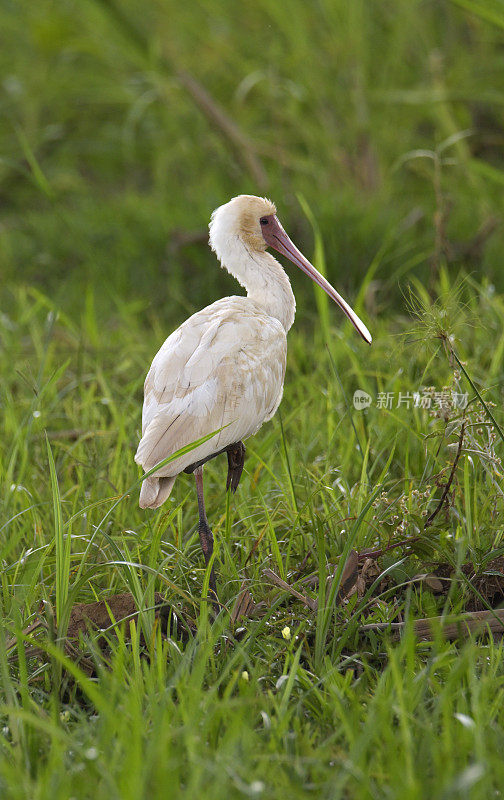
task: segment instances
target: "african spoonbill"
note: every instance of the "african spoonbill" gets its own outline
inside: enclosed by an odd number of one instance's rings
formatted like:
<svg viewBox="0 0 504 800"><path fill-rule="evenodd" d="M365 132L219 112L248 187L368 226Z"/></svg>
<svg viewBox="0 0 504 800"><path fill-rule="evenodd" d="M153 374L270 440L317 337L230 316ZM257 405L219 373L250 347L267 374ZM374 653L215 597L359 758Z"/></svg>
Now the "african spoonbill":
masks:
<svg viewBox="0 0 504 800"><path fill-rule="evenodd" d="M187 454L176 459L142 482L139 501L142 508L156 508L166 501L180 472L194 472L198 499L200 540L207 565L213 550L213 536L206 517L203 492L203 464L224 451L228 456L228 485L235 492L242 471L245 449L242 441L253 434L273 416L282 398L287 348L286 335L295 320L295 300L288 277L279 263L266 249L272 248L288 259L318 284L341 309L367 343L372 341L369 331L345 301L294 245L279 222L274 204L269 200L241 194L215 210L211 217L209 242L220 262L246 290L247 295L222 298L193 315L168 337L155 357L145 380L141 440L134 460L147 472L176 451L213 432L217 434ZM213 569L210 578L211 590L217 593Z"/></svg>

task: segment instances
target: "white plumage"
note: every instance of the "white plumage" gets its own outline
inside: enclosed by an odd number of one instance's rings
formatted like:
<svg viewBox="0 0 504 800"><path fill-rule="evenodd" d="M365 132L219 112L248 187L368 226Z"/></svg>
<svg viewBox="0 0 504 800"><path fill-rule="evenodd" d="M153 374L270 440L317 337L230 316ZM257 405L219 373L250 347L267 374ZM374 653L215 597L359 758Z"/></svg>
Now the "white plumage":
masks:
<svg viewBox="0 0 504 800"><path fill-rule="evenodd" d="M146 378L141 437L135 459L146 472L183 447L218 429L223 428L217 435L184 456L178 458L142 482L140 506L156 508L167 499L177 475L186 468L211 456L255 433L275 413L282 396L287 352L286 335L294 320L295 302L289 281L282 267L266 249L269 245L282 253L325 289L340 306L368 343L372 340L367 329L337 293L294 246L278 221L275 206L268 200L242 194L213 213L210 225L210 244L222 264L246 289L247 297L225 297L193 315L168 337L155 357Z"/></svg>
<svg viewBox="0 0 504 800"><path fill-rule="evenodd" d="M147 471L176 451L211 432L223 428L217 435L195 449L161 469L156 475L171 478L163 483L164 492L158 498L158 476L144 480L140 502L142 506L156 507L168 497L176 475L192 464L256 432L262 424L274 415L282 396L287 347L285 331L278 320L267 315L255 302L243 297L230 297L218 301L192 316L169 336L154 359L146 379L142 426L142 438L134 459Z"/></svg>

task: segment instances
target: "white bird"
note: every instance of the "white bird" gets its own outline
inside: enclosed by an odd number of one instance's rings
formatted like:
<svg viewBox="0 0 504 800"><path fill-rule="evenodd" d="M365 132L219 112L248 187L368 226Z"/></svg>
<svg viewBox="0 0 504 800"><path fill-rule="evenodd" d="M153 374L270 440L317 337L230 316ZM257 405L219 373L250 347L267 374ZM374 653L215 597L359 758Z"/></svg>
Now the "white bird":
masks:
<svg viewBox="0 0 504 800"><path fill-rule="evenodd" d="M256 196L240 195L213 211L209 228L210 246L223 266L245 289L248 295L223 298L194 314L168 337L155 357L145 380L141 440L134 460L147 472L178 450L215 431L216 435L183 456L179 457L143 481L139 501L142 508L158 508L169 496L177 475L183 471L195 473L198 498L200 540L207 565L213 550L213 536L206 517L203 495L203 463L226 450L228 454L228 484L235 491L241 475L245 450L242 441L253 434L273 416L282 399L287 349L286 335L295 320L295 300L288 277L279 263L266 249L271 247L286 257L316 282L340 307L367 343L372 341L368 329L336 291L297 249L281 226L273 202ZM215 578L212 570L209 583L215 594Z"/></svg>

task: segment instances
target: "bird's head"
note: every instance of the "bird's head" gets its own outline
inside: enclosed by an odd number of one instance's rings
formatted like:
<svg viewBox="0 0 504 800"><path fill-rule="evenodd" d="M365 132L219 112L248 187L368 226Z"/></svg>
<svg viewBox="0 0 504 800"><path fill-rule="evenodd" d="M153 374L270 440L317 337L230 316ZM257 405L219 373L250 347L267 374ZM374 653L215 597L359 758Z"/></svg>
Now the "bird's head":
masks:
<svg viewBox="0 0 504 800"><path fill-rule="evenodd" d="M223 242L237 236L251 252L264 252L268 245L263 235L263 227L264 221L276 215L276 207L270 200L250 195L240 195L215 210L212 215L210 225L210 243L213 250L219 255Z"/></svg>
<svg viewBox="0 0 504 800"><path fill-rule="evenodd" d="M269 246L287 258L318 284L341 309L367 343L371 344L372 338L367 328L342 297L302 254L288 236L277 217L275 205L269 199L248 195L239 195L215 210L212 215L210 225L210 245L222 263L226 264L227 258L235 249L237 243L246 251L251 259L261 255Z"/></svg>

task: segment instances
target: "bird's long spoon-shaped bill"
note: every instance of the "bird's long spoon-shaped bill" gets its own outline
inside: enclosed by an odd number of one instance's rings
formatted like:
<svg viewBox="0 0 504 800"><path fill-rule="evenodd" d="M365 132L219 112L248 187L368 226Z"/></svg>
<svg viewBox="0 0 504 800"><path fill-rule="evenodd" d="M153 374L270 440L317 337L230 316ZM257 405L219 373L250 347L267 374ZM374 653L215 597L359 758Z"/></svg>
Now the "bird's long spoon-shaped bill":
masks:
<svg viewBox="0 0 504 800"><path fill-rule="evenodd" d="M372 344L372 336L365 325L349 305L331 285L301 253L291 240L283 228L276 215L271 215L266 218L268 220L267 224L261 226L263 237L268 245L283 255L296 265L327 293L330 298L338 305L362 337L368 344Z"/></svg>

